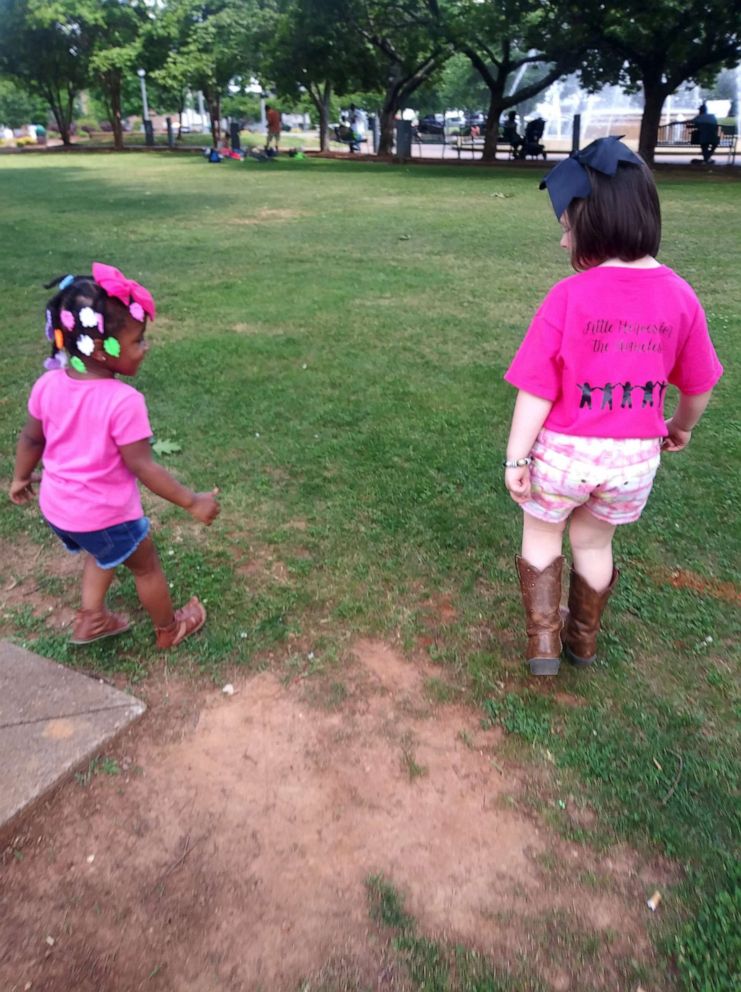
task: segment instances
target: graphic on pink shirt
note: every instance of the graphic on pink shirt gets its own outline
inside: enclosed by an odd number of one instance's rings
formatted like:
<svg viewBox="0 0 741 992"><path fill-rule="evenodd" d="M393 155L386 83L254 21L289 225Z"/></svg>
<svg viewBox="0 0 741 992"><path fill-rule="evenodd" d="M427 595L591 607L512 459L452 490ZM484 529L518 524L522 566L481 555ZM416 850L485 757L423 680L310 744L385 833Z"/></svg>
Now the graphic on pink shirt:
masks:
<svg viewBox="0 0 741 992"><path fill-rule="evenodd" d="M42 481L39 496L40 509L47 520L60 528L75 532L89 532L142 517L143 512L136 478L127 467L120 453L120 447L151 437L151 432L144 398L136 389L116 379L74 379L60 369L46 372L33 386L28 404L29 413L41 422L45 440Z"/></svg>
<svg viewBox="0 0 741 992"><path fill-rule="evenodd" d="M667 381L655 382L650 380L643 385L634 385L630 382L618 383L609 382L599 386L593 386L586 382L577 385L581 392L579 409L585 407L592 409L593 394L595 390L601 391L602 397L599 408L613 411L614 389L619 386L622 390L622 401L619 409L633 409L632 393L635 388L642 391L641 409L654 406L654 390L656 390L656 402L660 407L663 402L663 395L668 385Z"/></svg>
<svg viewBox="0 0 741 992"><path fill-rule="evenodd" d="M596 267L563 280L552 289L537 312L505 378L511 385L553 402L544 427L557 432L588 437L647 438L666 435L662 403L669 383L688 394L705 392L714 386L723 370L712 345L701 306L690 286L666 266L645 269L606 266Z"/></svg>

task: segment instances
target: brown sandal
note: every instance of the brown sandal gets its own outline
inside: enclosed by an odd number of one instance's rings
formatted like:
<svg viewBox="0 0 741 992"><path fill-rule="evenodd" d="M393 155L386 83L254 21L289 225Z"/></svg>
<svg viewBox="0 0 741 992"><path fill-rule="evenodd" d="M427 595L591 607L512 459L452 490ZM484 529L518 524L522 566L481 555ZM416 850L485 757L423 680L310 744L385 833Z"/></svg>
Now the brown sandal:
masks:
<svg viewBox="0 0 741 992"><path fill-rule="evenodd" d="M76 614L71 641L73 645L85 645L107 637L118 635L128 630L131 626L129 617L124 614L113 613L104 609L96 611L81 609Z"/></svg>
<svg viewBox="0 0 741 992"><path fill-rule="evenodd" d="M175 611L174 619L170 625L156 628L156 646L160 649L168 649L181 643L184 639L200 630L206 622L206 613L205 609L197 597L192 597L190 601L181 608Z"/></svg>

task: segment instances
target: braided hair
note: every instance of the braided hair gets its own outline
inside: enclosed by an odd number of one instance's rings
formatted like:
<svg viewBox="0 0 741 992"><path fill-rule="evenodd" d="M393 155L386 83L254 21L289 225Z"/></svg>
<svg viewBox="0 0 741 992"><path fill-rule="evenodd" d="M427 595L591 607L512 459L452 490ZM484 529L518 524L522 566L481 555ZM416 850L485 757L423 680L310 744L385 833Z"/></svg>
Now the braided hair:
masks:
<svg viewBox="0 0 741 992"><path fill-rule="evenodd" d="M113 353L116 346L112 342L124 325L128 314L127 306L111 296L89 276L76 276L68 275L56 278L45 285L47 289L58 285L58 292L47 302L45 334L51 343L51 355L43 364L48 369L64 367L68 362L79 371L85 371L83 358L93 355L96 340L102 340L105 348Z"/></svg>

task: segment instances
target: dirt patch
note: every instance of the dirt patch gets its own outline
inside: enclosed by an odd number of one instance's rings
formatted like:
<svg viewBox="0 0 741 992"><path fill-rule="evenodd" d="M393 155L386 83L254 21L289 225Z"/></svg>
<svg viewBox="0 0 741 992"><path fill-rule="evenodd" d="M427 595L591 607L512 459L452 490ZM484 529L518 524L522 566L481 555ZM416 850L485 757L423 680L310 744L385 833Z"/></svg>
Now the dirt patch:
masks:
<svg viewBox="0 0 741 992"><path fill-rule="evenodd" d="M688 570L680 569L676 570L662 569L654 569L651 573L653 579L661 584L669 584L675 588L691 590L701 595L737 605L741 605L741 591L734 583L721 581L714 579L709 579Z"/></svg>
<svg viewBox="0 0 741 992"><path fill-rule="evenodd" d="M245 226L270 223L273 222L283 222L298 219L307 215L305 211L294 210L286 208L261 208L256 214L250 217L242 218L233 218L228 222L233 225Z"/></svg>
<svg viewBox="0 0 741 992"><path fill-rule="evenodd" d="M34 543L26 535L19 535L11 541L0 542L0 559L3 563L3 572L0 581L0 635L9 633L17 634L17 614L27 612L34 618L44 618L46 627L59 631L70 626L76 611L70 603L69 588L80 580L82 563L80 557L67 553L53 536L41 544Z"/></svg>
<svg viewBox="0 0 741 992"><path fill-rule="evenodd" d="M424 686L432 671L377 640L357 641L344 669L340 707L324 708L313 701L306 681L283 686L270 671L235 682L236 695L159 674L143 687L150 711L113 749L103 772L67 785L23 826L3 856L0 907L4 939L0 947L0 988L127 992L142 988L186 992L221 990L293 992L305 976L332 972L358 975L367 987L402 990L408 986L386 963L386 937L369 922L365 893L367 876L381 873L402 892L421 932L475 946L505 965L526 953L551 988L616 988L617 957L651 960L644 876L647 867L625 853L616 868L582 848L562 841L516 807L526 774L498 753L502 731L482 728L477 712L461 706L431 707ZM598 944L588 963L568 948L586 946L574 937L553 964L542 941L544 919ZM599 891L585 891L577 876L591 865L602 874Z"/></svg>
<svg viewBox="0 0 741 992"><path fill-rule="evenodd" d="M437 627L441 625L448 625L456 620L458 616L458 612L452 603L452 596L449 594L442 594L431 598L422 604L424 612L424 621L428 627Z"/></svg>
<svg viewBox="0 0 741 992"><path fill-rule="evenodd" d="M235 574L250 579L268 579L283 585L291 583L288 570L283 562L269 554L266 550L260 549L255 551L252 557L247 560L237 563L235 567Z"/></svg>

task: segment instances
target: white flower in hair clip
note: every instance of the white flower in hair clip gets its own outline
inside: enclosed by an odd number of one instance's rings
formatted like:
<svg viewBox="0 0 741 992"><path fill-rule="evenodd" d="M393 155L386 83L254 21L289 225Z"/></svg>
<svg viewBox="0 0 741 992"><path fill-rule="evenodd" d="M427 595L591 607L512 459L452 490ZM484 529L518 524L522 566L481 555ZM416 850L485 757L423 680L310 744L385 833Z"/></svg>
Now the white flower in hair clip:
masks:
<svg viewBox="0 0 741 992"><path fill-rule="evenodd" d="M88 306L82 307L79 312L79 319L82 326L86 328L92 328L97 327L99 317L98 313Z"/></svg>
<svg viewBox="0 0 741 992"><path fill-rule="evenodd" d="M92 355L94 348L94 340L88 335L83 334L77 337L76 343L77 349L82 353L88 356Z"/></svg>

